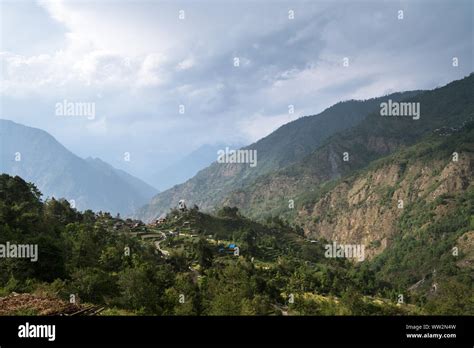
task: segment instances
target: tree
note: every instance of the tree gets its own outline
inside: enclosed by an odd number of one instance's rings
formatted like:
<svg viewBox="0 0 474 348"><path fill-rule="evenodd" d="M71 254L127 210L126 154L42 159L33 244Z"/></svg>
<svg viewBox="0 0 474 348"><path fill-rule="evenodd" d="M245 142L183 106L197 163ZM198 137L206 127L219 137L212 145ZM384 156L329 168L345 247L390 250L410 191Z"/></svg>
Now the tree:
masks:
<svg viewBox="0 0 474 348"><path fill-rule="evenodd" d="M360 293L358 293L355 289L351 287L343 294L341 301L347 308L350 312L351 315L364 315L371 314L366 312L366 306L362 297Z"/></svg>
<svg viewBox="0 0 474 348"><path fill-rule="evenodd" d="M225 206L217 212L217 216L221 217L236 218L240 216L239 212L237 207L233 207Z"/></svg>
<svg viewBox="0 0 474 348"><path fill-rule="evenodd" d="M146 263L142 263L134 267L127 268L119 273L118 284L121 296L120 303L123 307L136 310L140 310L148 314L157 314L162 313L165 302L164 296L164 290L172 285L174 281L174 276L169 266L154 266Z"/></svg>
<svg viewBox="0 0 474 348"><path fill-rule="evenodd" d="M188 273L181 273L176 276L175 283L172 288L167 289L165 292L165 297L167 304L164 314L179 315L199 315L201 310L199 287L194 283L192 275Z"/></svg>
<svg viewBox="0 0 474 348"><path fill-rule="evenodd" d="M97 268L84 268L76 270L72 275L72 278L70 286L71 293L78 294L83 301L97 303L106 303L106 299L115 295L117 291L116 279L106 272Z"/></svg>
<svg viewBox="0 0 474 348"><path fill-rule="evenodd" d="M435 296L428 301L427 305L427 309L430 314L441 315L461 315L466 314L471 315L474 311L474 294L472 284L464 284L452 279L447 279L442 283L440 284L438 292Z"/></svg>
<svg viewBox="0 0 474 348"><path fill-rule="evenodd" d="M196 244L195 248L195 252L196 252L199 265L203 268L208 268L212 266L213 256L213 251L211 247L205 238L201 236Z"/></svg>
<svg viewBox="0 0 474 348"><path fill-rule="evenodd" d="M27 183L18 176L12 177L6 174L1 174L0 179L0 225L8 225L13 228L17 228L23 233L33 233L38 227L38 223L41 219L43 206L40 199L41 194L34 184Z"/></svg>
<svg viewBox="0 0 474 348"><path fill-rule="evenodd" d="M239 240L244 244L245 254L248 257L255 254L256 250L256 234L254 231L250 230L244 230L241 234Z"/></svg>

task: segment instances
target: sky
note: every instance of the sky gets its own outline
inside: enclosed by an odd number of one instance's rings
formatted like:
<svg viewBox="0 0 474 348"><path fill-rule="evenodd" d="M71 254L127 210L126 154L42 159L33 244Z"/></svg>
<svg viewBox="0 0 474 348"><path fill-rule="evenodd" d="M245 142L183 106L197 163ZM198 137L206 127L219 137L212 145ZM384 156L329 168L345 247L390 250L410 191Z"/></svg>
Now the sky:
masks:
<svg viewBox="0 0 474 348"><path fill-rule="evenodd" d="M468 75L473 71L473 0L432 1L424 0L390 1L265 1L261 0L177 1L0 1L1 16L0 75L0 117L45 130L73 152L82 157L97 157L144 179L205 144L249 144L267 135L282 125L302 116L316 114L340 100L372 98L397 91L434 88ZM94 117L57 115L57 104L65 102L94 104ZM453 67L453 58L457 59L458 65Z"/></svg>

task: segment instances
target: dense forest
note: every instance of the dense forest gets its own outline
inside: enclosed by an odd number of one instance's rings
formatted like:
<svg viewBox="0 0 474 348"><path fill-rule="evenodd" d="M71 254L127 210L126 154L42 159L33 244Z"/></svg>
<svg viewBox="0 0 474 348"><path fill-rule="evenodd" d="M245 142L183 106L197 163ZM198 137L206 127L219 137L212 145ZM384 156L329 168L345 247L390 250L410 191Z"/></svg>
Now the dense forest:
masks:
<svg viewBox="0 0 474 348"><path fill-rule="evenodd" d="M16 293L28 293L70 301L72 294L79 303L98 304L106 307L103 315L353 315L422 314L474 314L470 274L456 270L456 264L446 263L449 272L457 277L450 278L445 289L434 296L410 296L403 284L401 274L409 274L411 267L419 267L417 259L405 260L393 255L397 250L415 250L423 241L404 240L397 242L403 245L373 261L355 262L342 258L324 258L324 240L307 240L300 229L277 218L268 218L265 223L254 222L241 215L237 208L224 207L213 215L201 213L198 207L172 210L160 225L144 225L139 221L125 220L103 212L77 211L65 200L48 199L44 201L36 187L20 178L2 174L0 178L0 244L37 244L39 253L37 262L16 258L0 258L0 297ZM396 279L388 280L381 272L389 273L396 260L402 260ZM8 314L39 314L33 309L23 309ZM459 198L466 204L472 204L472 192L468 196ZM405 216L402 223L412 223L412 217ZM433 226L432 233L436 233L437 227ZM458 224L467 223L460 218ZM418 260L425 260L421 253ZM158 240L161 250L155 246Z"/></svg>

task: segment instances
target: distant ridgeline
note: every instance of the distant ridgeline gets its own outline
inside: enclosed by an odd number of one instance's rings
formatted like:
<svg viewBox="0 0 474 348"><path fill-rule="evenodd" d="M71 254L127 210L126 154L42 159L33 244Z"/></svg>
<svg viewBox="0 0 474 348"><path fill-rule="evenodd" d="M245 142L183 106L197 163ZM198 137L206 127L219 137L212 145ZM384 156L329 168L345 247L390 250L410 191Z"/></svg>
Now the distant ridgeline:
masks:
<svg viewBox="0 0 474 348"><path fill-rule="evenodd" d="M81 210L89 209L107 211L113 214L121 213L125 217L147 202L158 191L139 179L121 170L117 169L97 158L80 158L67 149L48 133L39 129L25 126L11 121L0 119L0 172L12 175L18 175L24 179L35 184L46 197L65 198L74 206Z"/></svg>

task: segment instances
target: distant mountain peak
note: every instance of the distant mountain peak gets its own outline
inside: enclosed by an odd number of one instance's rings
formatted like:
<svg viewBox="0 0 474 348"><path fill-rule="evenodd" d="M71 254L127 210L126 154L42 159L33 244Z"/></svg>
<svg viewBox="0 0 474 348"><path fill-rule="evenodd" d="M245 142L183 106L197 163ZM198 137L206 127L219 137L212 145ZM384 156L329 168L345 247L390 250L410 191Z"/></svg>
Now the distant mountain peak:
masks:
<svg viewBox="0 0 474 348"><path fill-rule="evenodd" d="M0 119L1 144L0 149L0 172L12 175L17 175L30 182L34 183L46 197L64 198L74 201L77 208L81 210L88 209L108 211L126 216L130 214L158 192L156 189L122 170L117 169L99 158L88 157L84 160L72 153L47 132L37 128L25 126L9 120ZM15 153L20 155L15 157Z"/></svg>

